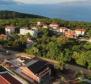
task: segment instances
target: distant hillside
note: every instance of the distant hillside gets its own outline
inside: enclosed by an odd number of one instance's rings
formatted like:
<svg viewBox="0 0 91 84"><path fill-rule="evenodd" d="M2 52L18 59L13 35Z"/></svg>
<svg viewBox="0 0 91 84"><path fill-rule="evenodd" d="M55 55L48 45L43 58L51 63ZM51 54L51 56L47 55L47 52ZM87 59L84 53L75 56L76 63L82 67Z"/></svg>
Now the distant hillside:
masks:
<svg viewBox="0 0 91 84"><path fill-rule="evenodd" d="M5 19L18 18L44 18L46 17L42 16L31 14L22 13L13 11L0 11L0 19Z"/></svg>

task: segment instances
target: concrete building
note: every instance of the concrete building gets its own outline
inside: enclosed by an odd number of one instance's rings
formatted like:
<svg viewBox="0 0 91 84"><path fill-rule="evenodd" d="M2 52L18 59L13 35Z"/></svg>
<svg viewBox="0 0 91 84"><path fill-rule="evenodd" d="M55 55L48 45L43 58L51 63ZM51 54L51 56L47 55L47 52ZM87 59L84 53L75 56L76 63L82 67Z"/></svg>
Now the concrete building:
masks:
<svg viewBox="0 0 91 84"><path fill-rule="evenodd" d="M5 28L5 33L7 34L11 34L15 32L15 26L11 25L6 25Z"/></svg>
<svg viewBox="0 0 91 84"><path fill-rule="evenodd" d="M60 33L65 33L65 31L67 31L71 30L65 27L60 27L59 30Z"/></svg>
<svg viewBox="0 0 91 84"><path fill-rule="evenodd" d="M38 21L37 24L37 26L42 26L44 24L42 22Z"/></svg>
<svg viewBox="0 0 91 84"><path fill-rule="evenodd" d="M75 38L76 36L75 37L75 32L71 30L67 31L65 31L64 34L66 37L71 38Z"/></svg>
<svg viewBox="0 0 91 84"><path fill-rule="evenodd" d="M74 30L76 35L77 36L81 36L79 35L84 36L86 31L85 29L76 29Z"/></svg>
<svg viewBox="0 0 91 84"><path fill-rule="evenodd" d="M52 23L48 26L51 27L53 29L58 29L60 25L57 23Z"/></svg>
<svg viewBox="0 0 91 84"><path fill-rule="evenodd" d="M33 59L28 59L24 61L24 64L26 65L19 67L16 71L17 73L22 76L27 80L31 83L29 84L51 84L51 77L50 79L51 71L49 67L48 68L48 63L40 59L36 58L31 58Z"/></svg>
<svg viewBox="0 0 91 84"><path fill-rule="evenodd" d="M24 28L20 28L20 35L25 35L29 34L33 37L37 37L37 32L39 31L32 29Z"/></svg>

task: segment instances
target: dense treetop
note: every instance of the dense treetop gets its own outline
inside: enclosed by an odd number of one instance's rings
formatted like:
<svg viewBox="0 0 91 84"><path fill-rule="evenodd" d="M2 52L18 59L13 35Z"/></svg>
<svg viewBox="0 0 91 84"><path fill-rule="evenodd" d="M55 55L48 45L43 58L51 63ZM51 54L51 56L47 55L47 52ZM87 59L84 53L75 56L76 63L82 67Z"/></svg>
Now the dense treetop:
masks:
<svg viewBox="0 0 91 84"><path fill-rule="evenodd" d="M17 18L45 18L42 16L31 14L21 13L13 11L0 11L0 19L4 19Z"/></svg>

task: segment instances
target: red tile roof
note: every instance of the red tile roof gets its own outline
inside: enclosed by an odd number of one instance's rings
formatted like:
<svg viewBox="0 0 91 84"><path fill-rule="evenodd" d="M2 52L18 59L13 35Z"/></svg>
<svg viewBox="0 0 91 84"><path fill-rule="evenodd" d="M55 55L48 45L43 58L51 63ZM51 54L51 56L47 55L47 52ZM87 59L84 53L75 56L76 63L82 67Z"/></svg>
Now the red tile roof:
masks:
<svg viewBox="0 0 91 84"><path fill-rule="evenodd" d="M83 29L75 29L75 31L84 31L85 32L87 30Z"/></svg>
<svg viewBox="0 0 91 84"><path fill-rule="evenodd" d="M0 36L0 40L6 40L7 39L7 35L1 34Z"/></svg>
<svg viewBox="0 0 91 84"><path fill-rule="evenodd" d="M1 74L0 78L1 76L5 81L9 81L8 82L2 83L0 84L23 84L21 83L16 79L13 77L8 73L3 73L5 74ZM3 79L2 81L4 82Z"/></svg>
<svg viewBox="0 0 91 84"><path fill-rule="evenodd" d="M73 38L75 36L75 32L70 30L70 31L65 32L65 36L71 38Z"/></svg>
<svg viewBox="0 0 91 84"><path fill-rule="evenodd" d="M0 75L0 84L10 84L10 82L9 82L4 78Z"/></svg>

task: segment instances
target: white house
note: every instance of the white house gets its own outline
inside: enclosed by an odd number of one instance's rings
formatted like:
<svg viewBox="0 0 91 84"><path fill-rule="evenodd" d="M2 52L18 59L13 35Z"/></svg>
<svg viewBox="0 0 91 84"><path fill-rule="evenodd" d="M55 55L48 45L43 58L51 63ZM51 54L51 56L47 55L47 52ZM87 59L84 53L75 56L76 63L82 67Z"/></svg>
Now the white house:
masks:
<svg viewBox="0 0 91 84"><path fill-rule="evenodd" d="M15 26L11 25L7 25L5 28L5 30L6 34L10 34L15 32Z"/></svg>
<svg viewBox="0 0 91 84"><path fill-rule="evenodd" d="M58 29L59 28L59 24L55 23L52 23L48 26L54 29Z"/></svg>
<svg viewBox="0 0 91 84"><path fill-rule="evenodd" d="M27 35L28 33L33 37L37 37L37 31L32 29L22 28L20 28L20 35Z"/></svg>
<svg viewBox="0 0 91 84"><path fill-rule="evenodd" d="M37 24L37 26L41 26L42 24L42 22L38 21Z"/></svg>
<svg viewBox="0 0 91 84"><path fill-rule="evenodd" d="M84 29L76 29L74 30L76 35L77 36L81 36L79 35L83 36L84 35L86 30Z"/></svg>
<svg viewBox="0 0 91 84"><path fill-rule="evenodd" d="M71 30L65 27L60 27L59 32L61 33L65 33L65 31L67 31Z"/></svg>

